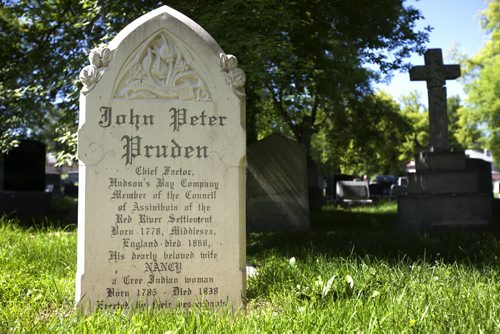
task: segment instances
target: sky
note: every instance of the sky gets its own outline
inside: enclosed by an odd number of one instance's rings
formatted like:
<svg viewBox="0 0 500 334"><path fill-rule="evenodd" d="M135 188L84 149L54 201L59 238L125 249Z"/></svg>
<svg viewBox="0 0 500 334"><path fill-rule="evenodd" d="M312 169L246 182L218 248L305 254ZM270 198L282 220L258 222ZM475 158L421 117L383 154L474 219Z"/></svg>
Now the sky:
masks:
<svg viewBox="0 0 500 334"><path fill-rule="evenodd" d="M480 13L487 8L487 0L407 0L406 4L419 9L425 18L418 23L419 28L429 25L434 28L429 35L429 42L425 47L430 48L441 48L443 52L444 64L456 63L450 57L450 51L455 45L460 52L472 56L480 50L487 39L486 34L482 31L480 23ZM397 100L403 95L415 90L421 94L421 102L427 105L426 81L410 81L408 73L395 72L390 85L380 84L376 86L390 94ZM459 80L451 80L447 82L447 96L458 95L463 99L467 97ZM415 54L408 60L414 65L424 65L424 57Z"/></svg>

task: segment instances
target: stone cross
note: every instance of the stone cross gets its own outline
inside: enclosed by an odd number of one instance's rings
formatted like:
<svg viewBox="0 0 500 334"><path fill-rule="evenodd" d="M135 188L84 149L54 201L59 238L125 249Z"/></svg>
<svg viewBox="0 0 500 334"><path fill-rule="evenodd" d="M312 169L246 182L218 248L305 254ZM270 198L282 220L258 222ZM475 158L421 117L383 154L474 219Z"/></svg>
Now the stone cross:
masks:
<svg viewBox="0 0 500 334"><path fill-rule="evenodd" d="M424 53L425 66L416 66L410 69L410 81L427 81L429 114L430 140L430 151L449 151L448 132L446 89L446 80L450 80L458 78L461 74L460 65L444 65L442 55L441 49L429 49Z"/></svg>

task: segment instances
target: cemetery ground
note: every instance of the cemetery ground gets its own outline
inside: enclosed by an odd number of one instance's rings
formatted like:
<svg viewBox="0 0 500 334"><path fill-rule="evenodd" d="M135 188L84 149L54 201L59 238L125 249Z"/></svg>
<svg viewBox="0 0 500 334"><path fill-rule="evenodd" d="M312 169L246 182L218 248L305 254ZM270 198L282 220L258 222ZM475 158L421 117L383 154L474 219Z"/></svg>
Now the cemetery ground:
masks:
<svg viewBox="0 0 500 334"><path fill-rule="evenodd" d="M153 309L136 311L95 312L88 316L79 315L74 308L76 257L76 226L57 224L55 219L38 222L35 227L27 227L17 221L5 217L0 220L0 332L100 333L105 332L130 333L253 333L375 332L428 332L491 333L500 331L500 216L496 216L489 231L452 231L417 234L402 234L392 230L391 224L396 218L396 205L390 203L371 207L348 209L328 207L312 215L310 233L251 233L247 238L247 260L258 269L258 275L247 281L247 311L233 314L228 309L217 312L206 309Z"/></svg>

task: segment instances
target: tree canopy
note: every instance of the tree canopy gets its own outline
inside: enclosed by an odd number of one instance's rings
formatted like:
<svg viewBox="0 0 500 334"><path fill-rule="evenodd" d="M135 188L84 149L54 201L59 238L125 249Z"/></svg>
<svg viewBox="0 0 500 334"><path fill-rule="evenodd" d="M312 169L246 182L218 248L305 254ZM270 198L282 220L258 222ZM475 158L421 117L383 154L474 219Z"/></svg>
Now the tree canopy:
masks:
<svg viewBox="0 0 500 334"><path fill-rule="evenodd" d="M76 84L79 71L83 65L89 48L97 43L104 34L104 30L95 24L97 18L88 1L49 0L51 1L3 1L0 10L0 53L4 64L0 72L0 124L8 124L7 128L0 128L2 141L0 145L5 151L16 138L29 137L42 139L51 144L55 138L69 129L75 132L78 107L78 88Z"/></svg>
<svg viewBox="0 0 500 334"><path fill-rule="evenodd" d="M482 123L486 125L487 133L487 146L492 152L495 161L500 162L500 0L490 0L488 7L483 14L482 21L483 27L488 34L490 38L482 49L473 57L464 61L466 77L466 90L468 94L468 106L470 110L466 116L464 116L463 122L471 121L473 125L468 132L462 133L470 140L476 136L478 131L477 127L477 123Z"/></svg>
<svg viewBox="0 0 500 334"><path fill-rule="evenodd" d="M379 125L379 118L388 116L365 107L367 103L377 104L381 97L373 97L372 82L382 80L394 70L407 66L404 61L412 52L423 52L429 28L417 31L415 23L423 17L418 10L404 4L402 0L359 1L335 0L296 1L285 2L277 0L235 0L145 1L53 0L38 1L20 0L16 1L3 1L0 10L0 51L6 65L0 72L1 139L5 147L17 136L37 136L50 141L57 137L62 138L56 146L72 143L71 136L76 130L79 84L77 80L79 71L86 63L89 49L108 42L129 23L141 15L165 3L187 15L204 27L219 43L226 52L236 55L247 76L247 129L249 142L256 140L259 133L270 128L286 130L310 150L313 135L335 123L335 131L339 130L348 114L359 112L359 117ZM355 136L360 127L351 126L351 134Z"/></svg>

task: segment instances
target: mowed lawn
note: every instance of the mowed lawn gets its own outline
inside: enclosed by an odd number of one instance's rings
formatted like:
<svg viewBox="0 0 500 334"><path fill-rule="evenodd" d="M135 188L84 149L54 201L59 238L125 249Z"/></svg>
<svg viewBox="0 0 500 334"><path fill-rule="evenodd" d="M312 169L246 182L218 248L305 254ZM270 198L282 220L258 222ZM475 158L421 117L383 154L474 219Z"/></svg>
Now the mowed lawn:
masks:
<svg viewBox="0 0 500 334"><path fill-rule="evenodd" d="M248 280L246 310L233 313L229 310L215 311L207 309L144 310L133 313L126 310L82 315L74 311L74 293L76 262L76 228L72 226L61 227L49 220L29 228L12 219L0 218L0 332L103 333L336 333L344 332L423 333L451 332L456 333L500 333L500 219L496 217L491 229L484 231L446 231L418 234L403 234L391 229L396 216L395 204L384 204L376 207L347 210L330 207L312 214L312 227L310 233L286 233L250 234L247 238L247 262L257 268L259 275Z"/></svg>

